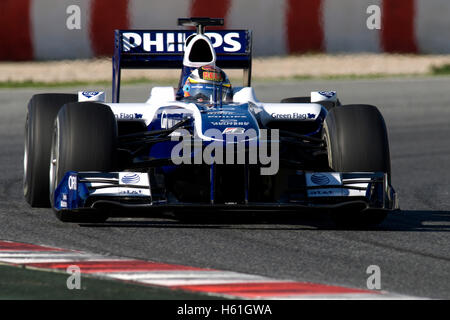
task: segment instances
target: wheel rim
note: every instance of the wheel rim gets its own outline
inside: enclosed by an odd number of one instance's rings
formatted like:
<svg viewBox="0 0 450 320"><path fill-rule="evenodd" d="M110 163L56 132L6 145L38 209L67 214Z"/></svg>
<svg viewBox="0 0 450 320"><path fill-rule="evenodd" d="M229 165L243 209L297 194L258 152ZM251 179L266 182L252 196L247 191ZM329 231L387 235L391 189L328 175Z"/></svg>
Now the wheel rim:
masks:
<svg viewBox="0 0 450 320"><path fill-rule="evenodd" d="M29 117L27 113L27 116L25 124L25 137L24 150L23 169L23 189L24 195L28 195L28 183L27 178L28 168L27 170L28 162L28 153L29 143L28 130L29 126L28 121L29 123Z"/></svg>
<svg viewBox="0 0 450 320"><path fill-rule="evenodd" d="M324 138L326 145L327 150L328 164L330 168L334 169L333 166L333 160L332 155L331 144L328 132L328 128L325 123L324 126Z"/></svg>
<svg viewBox="0 0 450 320"><path fill-rule="evenodd" d="M49 185L50 201L53 205L53 195L55 190L57 186L58 173L59 155L59 122L60 121L56 120L56 124L54 128L52 139L51 152L50 162L49 179Z"/></svg>

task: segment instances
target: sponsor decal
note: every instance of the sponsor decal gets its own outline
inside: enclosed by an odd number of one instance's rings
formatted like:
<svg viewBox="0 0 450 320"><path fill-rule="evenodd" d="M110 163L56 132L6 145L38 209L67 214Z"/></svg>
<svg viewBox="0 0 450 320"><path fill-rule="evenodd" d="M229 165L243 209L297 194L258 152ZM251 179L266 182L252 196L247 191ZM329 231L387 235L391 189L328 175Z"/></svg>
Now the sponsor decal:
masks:
<svg viewBox="0 0 450 320"><path fill-rule="evenodd" d="M138 53L142 52L155 53L183 53L186 38L194 32L182 32L147 31L131 31L122 33L122 47L124 52L133 52ZM206 32L205 35L211 39L211 42L217 53L224 53L228 52L233 53L241 53L245 52L246 42L246 31L218 31L216 32Z"/></svg>
<svg viewBox="0 0 450 320"><path fill-rule="evenodd" d="M272 118L279 119L289 119L300 120L311 119L315 119L316 115L312 113L300 114L302 113L290 113L284 114L276 113L272 113L271 116Z"/></svg>
<svg viewBox="0 0 450 320"><path fill-rule="evenodd" d="M223 130L222 134L243 134L245 132L245 128L239 127L228 127Z"/></svg>
<svg viewBox="0 0 450 320"><path fill-rule="evenodd" d="M205 80L207 80L219 82L223 80L221 74L217 72L203 72L202 77Z"/></svg>
<svg viewBox="0 0 450 320"><path fill-rule="evenodd" d="M122 188L120 192L119 190L119 194L132 195L140 195L142 194L142 190L123 189Z"/></svg>
<svg viewBox="0 0 450 320"><path fill-rule="evenodd" d="M217 126L248 126L249 124L249 122L247 121L238 121L228 120L224 120L219 122L213 121L211 123L212 125Z"/></svg>
<svg viewBox="0 0 450 320"><path fill-rule="evenodd" d="M220 108L211 108L209 112L210 113L231 113L237 110L236 109L235 107L228 106L230 107L227 107L227 110L220 110Z"/></svg>
<svg viewBox="0 0 450 320"><path fill-rule="evenodd" d="M308 190L308 196L311 197L324 197L337 196L341 196L343 195L341 190L335 189L326 189L322 190Z"/></svg>
<svg viewBox="0 0 450 320"><path fill-rule="evenodd" d="M207 89L211 90L214 89L214 86L202 84L192 84L191 87L193 89Z"/></svg>
<svg viewBox="0 0 450 320"><path fill-rule="evenodd" d="M116 114L116 118L121 119L142 119L143 115L144 114L136 113L119 113L121 114Z"/></svg>
<svg viewBox="0 0 450 320"><path fill-rule="evenodd" d="M342 185L340 173L332 172L318 172L314 173L306 173L306 182L308 186L327 186L327 185L331 186Z"/></svg>
<svg viewBox="0 0 450 320"><path fill-rule="evenodd" d="M209 114L207 115L233 115L234 113L235 112L227 111L211 111L207 113Z"/></svg>
<svg viewBox="0 0 450 320"><path fill-rule="evenodd" d="M168 129L174 126L181 121L185 120L187 118L182 114L176 113L172 113L168 114L166 110L163 110L162 114L161 112L161 128L164 129Z"/></svg>
<svg viewBox="0 0 450 320"><path fill-rule="evenodd" d="M236 115L230 114L232 115L207 115L208 118L222 118L220 119L225 118L247 118L247 116L245 115Z"/></svg>
<svg viewBox="0 0 450 320"><path fill-rule="evenodd" d="M82 95L89 99L93 97L98 95L101 92L95 91L84 91L83 90Z"/></svg>
<svg viewBox="0 0 450 320"><path fill-rule="evenodd" d="M77 190L77 180L76 176L71 176L73 175L69 176L68 181L68 186L69 190Z"/></svg>
<svg viewBox="0 0 450 320"><path fill-rule="evenodd" d="M324 96L329 99L330 98L336 95L336 91L319 91L318 93L323 96Z"/></svg>
<svg viewBox="0 0 450 320"><path fill-rule="evenodd" d="M122 177L121 182L125 184L135 184L139 183L140 179L139 175L136 173L129 173L131 174L127 174Z"/></svg>
<svg viewBox="0 0 450 320"><path fill-rule="evenodd" d="M63 200L61 200L60 203L60 207L63 208L67 208L67 202Z"/></svg>
<svg viewBox="0 0 450 320"><path fill-rule="evenodd" d="M315 174L311 175L311 178L310 178L313 183L319 185L326 185L330 183L330 180L328 176L323 174Z"/></svg>
<svg viewBox="0 0 450 320"><path fill-rule="evenodd" d="M88 101L97 101L104 102L105 100L105 93L102 91L79 91L78 94L78 100L79 102Z"/></svg>

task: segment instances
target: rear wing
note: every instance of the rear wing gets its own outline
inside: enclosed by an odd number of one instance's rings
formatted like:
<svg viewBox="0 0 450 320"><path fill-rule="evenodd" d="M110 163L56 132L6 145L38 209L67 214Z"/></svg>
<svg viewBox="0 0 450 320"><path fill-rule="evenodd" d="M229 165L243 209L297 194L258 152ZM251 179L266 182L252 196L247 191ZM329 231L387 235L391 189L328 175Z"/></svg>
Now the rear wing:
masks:
<svg viewBox="0 0 450 320"><path fill-rule="evenodd" d="M115 30L115 42L113 62L112 102L119 103L120 95L121 69L180 69L180 74L183 67L183 60L185 41L189 36L195 33L195 31L187 30ZM209 30L204 34L210 38L216 54L216 65L221 68L236 69L243 69L244 86L250 86L251 78L252 52L252 34L250 30Z"/></svg>

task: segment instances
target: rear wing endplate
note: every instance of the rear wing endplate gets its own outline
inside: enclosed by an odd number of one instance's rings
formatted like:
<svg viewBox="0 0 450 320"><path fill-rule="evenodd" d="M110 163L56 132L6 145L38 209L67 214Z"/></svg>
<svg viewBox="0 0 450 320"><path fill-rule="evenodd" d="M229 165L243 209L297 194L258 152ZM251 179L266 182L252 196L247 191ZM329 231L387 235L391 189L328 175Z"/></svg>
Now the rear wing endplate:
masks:
<svg viewBox="0 0 450 320"><path fill-rule="evenodd" d="M191 35L195 33L193 30L115 30L115 42L113 63L112 103L119 103L120 95L121 69L180 69L180 74L183 67L183 57L185 40ZM209 30L204 34L210 38L216 53L216 65L221 68L230 69L243 69L244 86L250 86L252 58L251 54L252 38L252 34L250 30Z"/></svg>

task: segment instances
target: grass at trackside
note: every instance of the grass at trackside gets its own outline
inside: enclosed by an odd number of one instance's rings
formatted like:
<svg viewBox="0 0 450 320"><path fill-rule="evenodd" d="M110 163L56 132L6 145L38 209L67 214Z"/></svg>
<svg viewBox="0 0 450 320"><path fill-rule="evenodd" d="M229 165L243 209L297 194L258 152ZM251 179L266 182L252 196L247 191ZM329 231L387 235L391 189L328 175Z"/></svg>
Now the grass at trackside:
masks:
<svg viewBox="0 0 450 320"><path fill-rule="evenodd" d="M52 83L44 82L37 82L29 80L25 81L8 81L0 82L0 89L3 88L34 88L45 87L52 88L65 87L69 87L89 84L93 84L103 86L111 84L106 81L90 82L72 81L74 82L56 82Z"/></svg>
<svg viewBox="0 0 450 320"><path fill-rule="evenodd" d="M28 80L26 81L8 81L0 82L0 89L5 88L58 88L67 87L88 86L111 87L111 81L76 81L54 82L39 82ZM147 84L151 84L166 85L173 84L177 80L151 80L144 78L138 78L140 79L125 80L120 83L123 85Z"/></svg>
<svg viewBox="0 0 450 320"><path fill-rule="evenodd" d="M81 277L81 289L77 289L69 290L66 284L69 274L26 269L21 267L17 267L4 265L0 265L0 300L76 300L114 300L118 299L123 300L179 300L216 299L207 295L203 295L177 290L170 290L166 288L156 287L134 284L111 280L106 280L90 277Z"/></svg>
<svg viewBox="0 0 450 320"><path fill-rule="evenodd" d="M286 81L328 80L349 80L372 79L395 78L425 77L428 76L450 76L450 64L438 67L433 67L429 73L419 74L365 74L361 75L357 74L333 75L316 76L300 75L289 77L269 77L265 78L253 77L253 81L263 82ZM111 87L111 81L77 81L55 82L39 82L28 80L26 81L6 81L0 82L0 89L11 88L56 88L88 86L93 87ZM121 85L136 85L140 84L155 85L176 85L179 79L173 79L153 80L145 78L137 78L139 79L126 80L122 80ZM239 83L243 79L230 79L232 83Z"/></svg>
<svg viewBox="0 0 450 320"><path fill-rule="evenodd" d="M433 66L431 71L433 75L450 75L450 64L444 64L446 65L438 66Z"/></svg>

